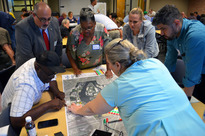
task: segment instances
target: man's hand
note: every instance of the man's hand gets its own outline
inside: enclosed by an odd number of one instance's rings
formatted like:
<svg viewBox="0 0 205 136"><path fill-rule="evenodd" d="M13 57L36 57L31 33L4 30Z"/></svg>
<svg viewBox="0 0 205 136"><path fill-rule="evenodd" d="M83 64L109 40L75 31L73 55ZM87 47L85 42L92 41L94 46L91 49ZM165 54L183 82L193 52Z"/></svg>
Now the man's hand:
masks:
<svg viewBox="0 0 205 136"><path fill-rule="evenodd" d="M49 103L51 107L51 109L58 110L60 110L63 106L67 106L66 105L64 100L61 100L57 98L54 99L50 101L49 102Z"/></svg>
<svg viewBox="0 0 205 136"><path fill-rule="evenodd" d="M105 73L106 78L108 79L113 77L113 75L111 71L112 70L107 70Z"/></svg>
<svg viewBox="0 0 205 136"><path fill-rule="evenodd" d="M65 93L60 91L58 91L54 94L55 98L59 98L60 100L64 100L65 96Z"/></svg>
<svg viewBox="0 0 205 136"><path fill-rule="evenodd" d="M65 93L60 91L58 88L57 82L55 81L51 81L50 84L50 89L49 89L52 93L53 91L54 97L58 98L62 100L64 100L65 96Z"/></svg>
<svg viewBox="0 0 205 136"><path fill-rule="evenodd" d="M77 114L77 111L82 108L82 105L77 105L74 103L72 103L69 107L68 105L68 110L75 114Z"/></svg>

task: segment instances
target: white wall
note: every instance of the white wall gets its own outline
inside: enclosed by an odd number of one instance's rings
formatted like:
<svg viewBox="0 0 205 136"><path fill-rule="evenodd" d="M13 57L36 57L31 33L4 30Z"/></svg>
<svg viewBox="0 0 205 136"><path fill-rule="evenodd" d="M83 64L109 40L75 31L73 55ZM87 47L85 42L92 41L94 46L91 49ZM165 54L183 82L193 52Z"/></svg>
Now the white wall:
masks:
<svg viewBox="0 0 205 136"><path fill-rule="evenodd" d="M90 0L59 0L60 12L61 15L63 13L61 12L69 13L67 12L72 11L73 13L73 15L78 15L80 14L80 10L84 7L86 7L90 4ZM65 7L62 7L63 6Z"/></svg>
<svg viewBox="0 0 205 136"><path fill-rule="evenodd" d="M174 4L179 10L181 13L182 11L185 12L187 15L188 7L189 0L150 0L150 3L149 8L151 8L156 11L157 11L167 4Z"/></svg>

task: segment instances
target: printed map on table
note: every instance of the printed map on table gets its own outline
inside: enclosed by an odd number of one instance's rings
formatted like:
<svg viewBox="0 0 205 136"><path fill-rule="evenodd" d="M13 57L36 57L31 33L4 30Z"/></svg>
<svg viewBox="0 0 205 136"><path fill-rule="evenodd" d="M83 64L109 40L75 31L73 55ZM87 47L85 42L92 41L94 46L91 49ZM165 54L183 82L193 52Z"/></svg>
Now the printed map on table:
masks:
<svg viewBox="0 0 205 136"><path fill-rule="evenodd" d="M62 76L63 82L63 87L65 94L65 96L66 104L69 105L74 102L75 103L84 105L88 102L94 99L101 90L108 84L115 80L117 77L115 76L111 79L106 79L105 75L103 73L106 71L100 71L96 69L93 73L84 73L77 77L74 75L64 75ZM89 135L93 130L94 129L99 129L104 130L103 119L107 118L110 120L115 120L120 119L119 113L116 108L108 114L99 115L93 116L83 116L72 114L73 113L67 111L67 120L68 132L70 136L80 136ZM114 123L110 125L109 126L118 130L120 130L124 127L122 122L118 122L120 123L114 124ZM111 114L113 113L117 112L116 113L118 112L118 114Z"/></svg>

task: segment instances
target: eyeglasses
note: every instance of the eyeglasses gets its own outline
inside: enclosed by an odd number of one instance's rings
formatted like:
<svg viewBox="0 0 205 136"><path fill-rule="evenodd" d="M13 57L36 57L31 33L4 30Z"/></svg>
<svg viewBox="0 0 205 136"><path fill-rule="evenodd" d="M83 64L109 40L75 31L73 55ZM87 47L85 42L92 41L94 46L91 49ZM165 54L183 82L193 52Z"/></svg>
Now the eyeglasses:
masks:
<svg viewBox="0 0 205 136"><path fill-rule="evenodd" d="M123 46L121 47L125 47L120 43L125 40L120 40L120 41L114 44L107 52L110 52L112 49L118 45Z"/></svg>
<svg viewBox="0 0 205 136"><path fill-rule="evenodd" d="M49 19L44 18L40 18L36 15L38 14L35 14L40 21L40 22L45 23L46 23L46 21L50 22L52 19L52 17L48 18Z"/></svg>
<svg viewBox="0 0 205 136"><path fill-rule="evenodd" d="M81 26L82 31L87 31L85 30L90 31L96 26L94 24L92 27L84 28Z"/></svg>

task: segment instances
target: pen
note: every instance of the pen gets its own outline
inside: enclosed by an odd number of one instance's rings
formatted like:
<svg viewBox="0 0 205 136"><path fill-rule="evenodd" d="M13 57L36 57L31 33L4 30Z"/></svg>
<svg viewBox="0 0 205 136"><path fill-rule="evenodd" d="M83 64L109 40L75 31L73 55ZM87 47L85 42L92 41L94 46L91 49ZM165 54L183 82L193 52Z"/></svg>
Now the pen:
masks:
<svg viewBox="0 0 205 136"><path fill-rule="evenodd" d="M114 120L107 123L113 123L122 121L122 119L118 119L120 120Z"/></svg>

